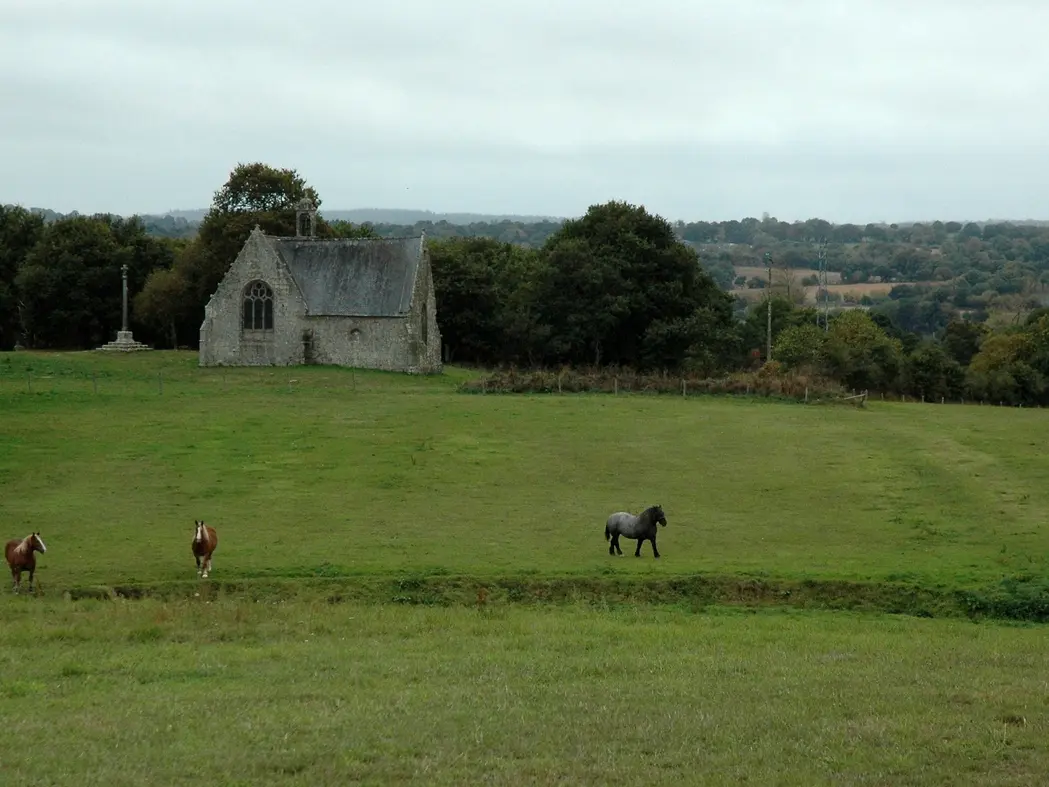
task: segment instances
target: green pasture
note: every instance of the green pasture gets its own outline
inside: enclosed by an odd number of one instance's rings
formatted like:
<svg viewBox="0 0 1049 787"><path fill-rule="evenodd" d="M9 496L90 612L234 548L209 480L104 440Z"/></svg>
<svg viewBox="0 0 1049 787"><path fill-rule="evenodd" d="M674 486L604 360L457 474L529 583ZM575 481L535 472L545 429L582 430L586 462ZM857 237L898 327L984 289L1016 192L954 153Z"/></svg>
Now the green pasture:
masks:
<svg viewBox="0 0 1049 787"><path fill-rule="evenodd" d="M732 398L629 395L488 395L457 393L464 369L429 378L325 368L199 370L193 353L154 352L117 357L96 353L0 354L0 527L10 538L40 529L49 547L37 574L45 594L86 585L147 584L196 579L189 547L194 517L204 518L221 534L212 577L216 581L452 576L486 579L515 577L653 581L695 575L777 580L907 584L930 589L978 588L1046 575L1049 420L1043 410L872 402L867 408L794 404ZM646 546L641 557L607 555L603 521L614 509L638 510L654 502L663 504L670 524L659 532L660 560Z"/></svg>
<svg viewBox="0 0 1049 787"><path fill-rule="evenodd" d="M0 718L5 719L0 778L4 784L125 785L547 784L942 785L1030 785L1043 783L1049 766L1046 737L1049 662L1042 628L877 615L786 611L687 613L659 607L620 608L506 606L482 609L312 603L255 603L241 599L79 602L24 597L3 606L4 646L0 651Z"/></svg>
<svg viewBox="0 0 1049 787"><path fill-rule="evenodd" d="M154 352L136 355L8 353L0 356L0 526L7 539L40 529L49 549L39 560L37 596L0 591L0 783L68 785L209 784L717 784L1024 785L1041 782L1048 769L1049 671L1044 626L989 618L1049 618L1044 514L1049 493L1045 413L1037 410L870 402L868 407L793 404L741 398L626 395L498 395L458 393L466 369L429 378L325 368L200 370L190 353ZM602 528L608 512L663 503L670 524L658 534L662 557L608 556ZM189 548L193 519L203 517L221 534L211 579L198 581Z"/></svg>

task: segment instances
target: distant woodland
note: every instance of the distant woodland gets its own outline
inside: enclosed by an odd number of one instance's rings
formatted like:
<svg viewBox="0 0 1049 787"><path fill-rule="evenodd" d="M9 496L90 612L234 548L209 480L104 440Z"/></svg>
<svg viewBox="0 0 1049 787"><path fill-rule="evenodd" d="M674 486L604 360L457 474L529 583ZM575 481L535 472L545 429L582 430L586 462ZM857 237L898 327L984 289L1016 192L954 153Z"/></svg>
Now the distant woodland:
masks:
<svg viewBox="0 0 1049 787"><path fill-rule="evenodd" d="M1024 221L833 224L820 218L788 223L769 216L718 222L670 222L637 206L615 202L593 206L580 218L454 216L406 211L324 211L319 232L328 237L384 237L426 234L433 259L440 322L448 361L493 366L547 367L560 364L696 370L715 375L768 362L766 315L771 301L773 314L772 360L785 370L802 368L859 387L936 398L973 398L1015 403L1049 403L1049 223ZM135 334L160 346L195 346L204 304L255 222L274 234L292 234L294 201L304 195L321 200L296 172L255 164L237 166L209 209L132 217L61 215L48 210L0 207L0 347L92 347L108 341L119 326L119 261L129 263Z"/></svg>
<svg viewBox="0 0 1049 787"><path fill-rule="evenodd" d="M833 310L861 305L888 316L904 330L927 335L942 329L953 316L979 322L1014 323L1049 300L1049 222L971 222L941 221L907 224L835 225L821 219L789 223L767 216L722 222L675 222L676 236L696 250L701 264L722 289L735 295L737 312L764 299L768 281L764 258L769 252L773 263L773 292L800 305L827 306ZM528 249L539 249L562 227L563 219L483 217L461 214L435 219L422 219L411 223L369 222L362 217L395 214L418 217L420 211L359 210L329 212L328 219L361 227L382 238L424 233L431 239L486 238ZM190 240L196 237L205 211L183 211L184 215L138 216L145 233L152 237ZM818 261L822 241L828 287L818 289ZM66 217L49 210L33 209L47 224Z"/></svg>

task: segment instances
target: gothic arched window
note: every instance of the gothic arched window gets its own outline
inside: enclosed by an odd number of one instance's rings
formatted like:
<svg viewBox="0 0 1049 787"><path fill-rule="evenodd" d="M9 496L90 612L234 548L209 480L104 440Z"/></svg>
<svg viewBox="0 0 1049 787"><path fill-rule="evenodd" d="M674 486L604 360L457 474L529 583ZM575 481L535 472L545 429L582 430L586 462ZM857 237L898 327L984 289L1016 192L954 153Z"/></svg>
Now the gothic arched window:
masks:
<svg viewBox="0 0 1049 787"><path fill-rule="evenodd" d="M256 280L248 284L244 291L242 327L246 330L273 330L273 293L271 289L265 282Z"/></svg>

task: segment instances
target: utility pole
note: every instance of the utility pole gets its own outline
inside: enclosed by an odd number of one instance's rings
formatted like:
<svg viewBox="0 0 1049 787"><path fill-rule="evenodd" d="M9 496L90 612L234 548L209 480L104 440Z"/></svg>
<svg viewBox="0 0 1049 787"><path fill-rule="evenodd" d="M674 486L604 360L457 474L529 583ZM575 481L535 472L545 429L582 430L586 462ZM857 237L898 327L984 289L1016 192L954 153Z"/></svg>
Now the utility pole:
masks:
<svg viewBox="0 0 1049 787"><path fill-rule="evenodd" d="M823 319L823 327L825 331L829 329L829 319L828 315L829 309L827 285L826 252L826 238L820 237L817 242L818 276L816 324L819 328L821 315Z"/></svg>
<svg viewBox="0 0 1049 787"><path fill-rule="evenodd" d="M766 264L768 277L767 292L767 343L766 362L773 360L772 359L772 263L771 252L765 252L764 259Z"/></svg>

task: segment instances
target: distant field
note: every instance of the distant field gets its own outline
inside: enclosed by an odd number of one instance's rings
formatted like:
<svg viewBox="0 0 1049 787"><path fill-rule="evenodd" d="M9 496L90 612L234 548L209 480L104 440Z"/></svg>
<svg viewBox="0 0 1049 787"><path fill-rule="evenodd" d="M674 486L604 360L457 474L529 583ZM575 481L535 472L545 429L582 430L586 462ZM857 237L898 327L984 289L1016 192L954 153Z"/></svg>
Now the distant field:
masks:
<svg viewBox="0 0 1049 787"><path fill-rule="evenodd" d="M854 284L828 285L827 289L829 293L837 293L844 299L851 294L857 302L865 295L875 296L889 293L896 284ZM741 296L750 301L759 301L765 299L765 290L756 288L734 288L731 293ZM803 291L805 295L804 304L815 305L818 292L818 286L806 287L795 286L794 290Z"/></svg>
<svg viewBox="0 0 1049 787"><path fill-rule="evenodd" d="M865 409L728 398L630 395L465 395L455 390L468 371L428 378L324 368L198 370L192 353L155 352L120 358L94 353L0 355L0 524L9 539L39 529L50 548L40 559L38 597L0 592L0 716L5 722L0 768L4 784L104 785L500 784L1034 784L1049 768L1045 626L996 620L1049 618L1047 422L1041 410L872 403ZM670 522L659 534L661 557L609 557L602 529L608 513L659 502ZM219 528L212 578L198 581L188 545L198 516Z"/></svg>
<svg viewBox="0 0 1049 787"><path fill-rule="evenodd" d="M840 294L843 299L852 294L857 301L865 295L887 295L894 287L906 284L916 285L941 286L945 282L893 282L887 283L828 284L827 292ZM754 301L762 300L765 296L763 289L755 288L733 288L732 293ZM815 305L819 287L815 286L802 287L796 282L794 289L803 290L805 294L805 303Z"/></svg>
<svg viewBox="0 0 1049 787"><path fill-rule="evenodd" d="M947 282L930 281L859 283L841 283L841 273L827 271L828 288L828 292L838 294L845 298L851 294L857 301L864 296L888 295L894 287L904 285L919 285L932 287L941 286ZM818 286L802 286L802 281L809 276L818 276L818 271L807 268L794 268L792 272L792 289L805 291L804 303L811 305L815 304L818 292ZM744 276L749 279L755 276L767 282L767 269L757 266L735 266L736 276ZM732 293L751 301L763 300L764 290L758 288L734 287ZM773 273L774 288L781 289L783 285L783 274L778 270Z"/></svg>
<svg viewBox="0 0 1049 787"><path fill-rule="evenodd" d="M767 280L767 269L761 266L735 266L735 271L737 276L744 276L748 279L755 277L759 278L763 280ZM796 283L800 285L802 280L809 276L818 276L818 270L809 268L795 268L791 270ZM840 283L841 279L841 273L836 271L827 271L827 277L828 285ZM776 270L774 270L774 280L778 279L781 274Z"/></svg>

